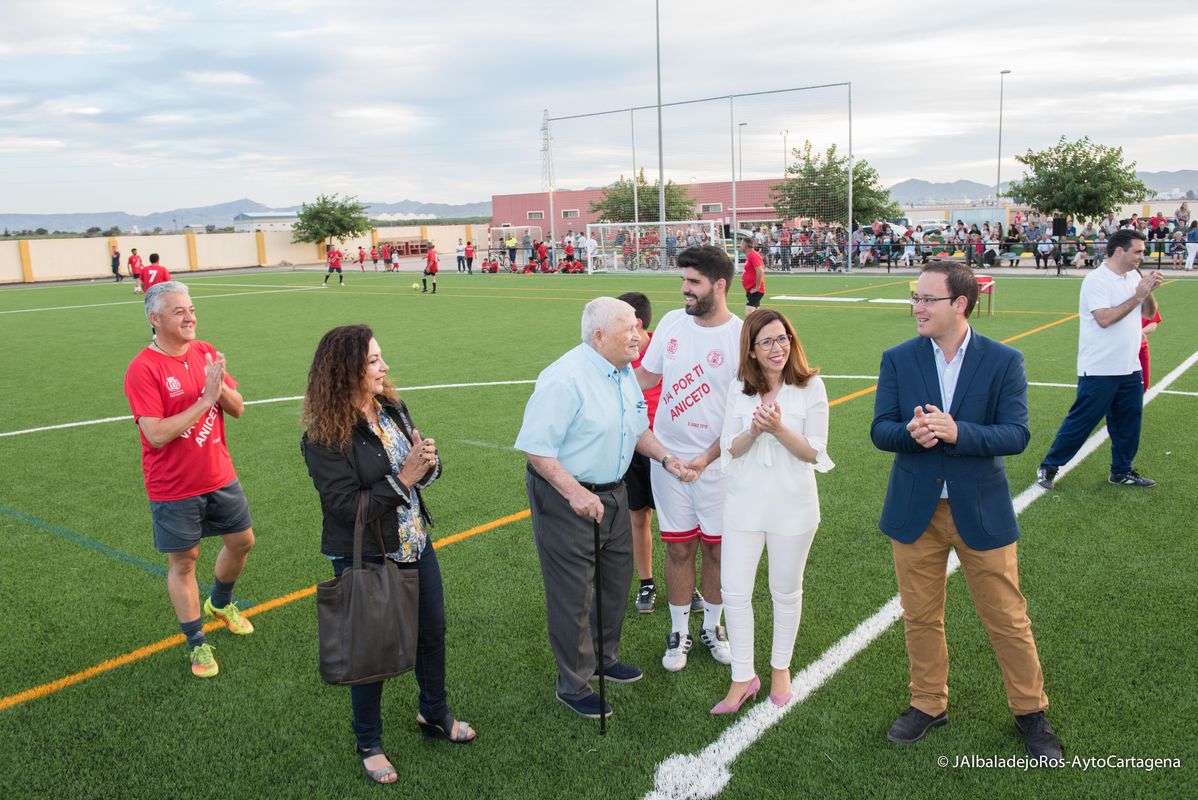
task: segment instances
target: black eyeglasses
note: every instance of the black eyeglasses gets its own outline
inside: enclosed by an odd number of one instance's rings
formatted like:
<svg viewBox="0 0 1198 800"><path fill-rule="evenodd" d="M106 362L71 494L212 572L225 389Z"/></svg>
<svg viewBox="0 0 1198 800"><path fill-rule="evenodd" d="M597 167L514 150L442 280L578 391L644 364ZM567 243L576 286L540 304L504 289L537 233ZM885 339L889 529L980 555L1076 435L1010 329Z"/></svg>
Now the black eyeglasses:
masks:
<svg viewBox="0 0 1198 800"><path fill-rule="evenodd" d="M913 294L909 297L909 301L912 306L927 305L940 301L947 300L952 300L953 298L949 296L940 297L924 296Z"/></svg>
<svg viewBox="0 0 1198 800"><path fill-rule="evenodd" d="M792 337L788 334L783 334L777 337L760 339L754 343L758 346L771 351L776 343L784 349L789 347Z"/></svg>

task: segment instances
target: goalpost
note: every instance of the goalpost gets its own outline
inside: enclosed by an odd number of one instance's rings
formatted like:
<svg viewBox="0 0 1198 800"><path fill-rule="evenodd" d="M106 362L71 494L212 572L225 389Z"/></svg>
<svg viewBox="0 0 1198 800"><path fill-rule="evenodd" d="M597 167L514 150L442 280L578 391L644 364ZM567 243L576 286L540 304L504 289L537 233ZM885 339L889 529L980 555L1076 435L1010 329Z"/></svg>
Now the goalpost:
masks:
<svg viewBox="0 0 1198 800"><path fill-rule="evenodd" d="M586 227L586 242L576 245L576 250L586 261L588 273L676 270L677 253L689 246L704 244L723 246L723 241L717 234L716 222L712 220L673 220L662 222L589 223Z"/></svg>

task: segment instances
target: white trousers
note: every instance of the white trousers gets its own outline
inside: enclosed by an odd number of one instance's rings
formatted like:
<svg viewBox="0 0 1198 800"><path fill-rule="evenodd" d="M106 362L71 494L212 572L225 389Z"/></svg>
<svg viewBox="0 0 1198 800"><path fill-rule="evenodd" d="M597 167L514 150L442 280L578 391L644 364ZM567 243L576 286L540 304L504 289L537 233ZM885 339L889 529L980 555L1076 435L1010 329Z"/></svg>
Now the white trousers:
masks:
<svg viewBox="0 0 1198 800"><path fill-rule="evenodd" d="M1184 269L1188 270L1192 269L1194 265L1196 256L1198 256L1198 243L1194 243L1186 242L1187 256Z"/></svg>
<svg viewBox="0 0 1198 800"><path fill-rule="evenodd" d="M768 570L774 617L771 667L775 669L789 669L801 616L803 575L816 528L799 535L773 533L761 531L726 530L723 535L721 563L721 587L732 659L731 679L738 682L750 681L756 673L754 666L754 621L752 599L756 575L763 548L768 548Z"/></svg>

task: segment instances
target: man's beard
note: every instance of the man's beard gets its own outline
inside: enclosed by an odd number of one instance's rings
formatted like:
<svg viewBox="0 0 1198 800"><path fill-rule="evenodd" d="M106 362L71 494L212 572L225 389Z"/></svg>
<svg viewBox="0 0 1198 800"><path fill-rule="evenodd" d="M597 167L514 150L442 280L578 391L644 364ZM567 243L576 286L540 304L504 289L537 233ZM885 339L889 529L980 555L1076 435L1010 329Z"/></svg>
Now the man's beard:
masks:
<svg viewBox="0 0 1198 800"><path fill-rule="evenodd" d="M703 317L710 313L714 307L714 290L705 296L701 296L695 295L695 301L693 306L685 306L686 313L691 316Z"/></svg>

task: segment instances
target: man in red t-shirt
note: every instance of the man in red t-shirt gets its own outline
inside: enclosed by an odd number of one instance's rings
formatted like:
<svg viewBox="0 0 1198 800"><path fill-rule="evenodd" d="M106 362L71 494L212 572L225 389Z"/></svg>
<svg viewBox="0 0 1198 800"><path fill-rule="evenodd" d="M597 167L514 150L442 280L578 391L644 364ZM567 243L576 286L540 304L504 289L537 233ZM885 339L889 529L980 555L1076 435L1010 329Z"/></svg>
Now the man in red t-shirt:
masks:
<svg viewBox="0 0 1198 800"><path fill-rule="evenodd" d="M322 287L327 286L329 277L335 272L338 274L339 282L339 286L344 286L344 280L342 270L342 265L343 253L333 244L327 252L327 271Z"/></svg>
<svg viewBox="0 0 1198 800"><path fill-rule="evenodd" d="M143 262L136 248L132 248L131 253L128 259L128 267L130 275L133 279L133 290L135 294L140 293L144 291L141 283L141 273L143 266Z"/></svg>
<svg viewBox="0 0 1198 800"><path fill-rule="evenodd" d="M437 284L438 263L437 256L434 244L430 242L426 257L426 266L423 273L422 282L423 288L421 293L428 293L427 284L427 278L431 275L433 288L431 293L436 294Z"/></svg>
<svg viewBox="0 0 1198 800"><path fill-rule="evenodd" d="M359 248L358 259L360 266L360 270L364 273L364 266L366 258L366 253L364 247L360 246Z"/></svg>
<svg viewBox="0 0 1198 800"><path fill-rule="evenodd" d="M467 240L464 252L467 274L472 274L472 263L476 252L475 248L470 240Z"/></svg>
<svg viewBox="0 0 1198 800"><path fill-rule="evenodd" d="M141 270L141 280L143 291L147 292L155 285L172 280L169 271L159 263L160 258L158 253L151 253L149 258L150 262L148 266L143 266Z"/></svg>
<svg viewBox="0 0 1198 800"><path fill-rule="evenodd" d="M372 246L370 252L370 256L373 263L374 271L378 270L379 251L377 246Z"/></svg>
<svg viewBox="0 0 1198 800"><path fill-rule="evenodd" d="M745 313L746 317L759 307L765 291L764 265L761 256L754 247L752 237L742 237L739 242L739 248L746 257L745 268L742 277L742 284L746 293L746 302Z"/></svg>
<svg viewBox="0 0 1198 800"><path fill-rule="evenodd" d="M254 540L251 515L225 443L224 414L240 419L245 407L236 382L227 373L225 357L210 344L196 339L196 314L186 286L176 281L155 284L146 294L146 316L157 331L156 338L132 360L125 375L124 390L140 435L145 486L149 499L155 548L168 558L167 590L188 647L193 673L199 677L214 677L219 670L203 631L203 617L214 617L235 634L252 634L254 626L242 617L232 598L233 586L243 569ZM216 558L214 589L201 608L194 570L201 538L220 535L224 543Z"/></svg>
<svg viewBox="0 0 1198 800"><path fill-rule="evenodd" d="M652 570L652 551L653 539L651 525L655 506L652 493L649 458L636 452L623 479L626 487L632 527L634 562L641 582L633 605L639 613L648 614L654 611L656 591ZM632 362L633 369L639 367L653 335L647 329L652 321L652 309L650 299L641 292L629 292L616 297L632 306L637 322L637 332L640 338L638 358ZM643 391L647 409L650 429L652 429L662 389L661 380L655 386Z"/></svg>
<svg viewBox="0 0 1198 800"><path fill-rule="evenodd" d="M391 253L392 247L388 244L384 244L381 250L382 259L384 263L384 267L385 271L391 271Z"/></svg>

